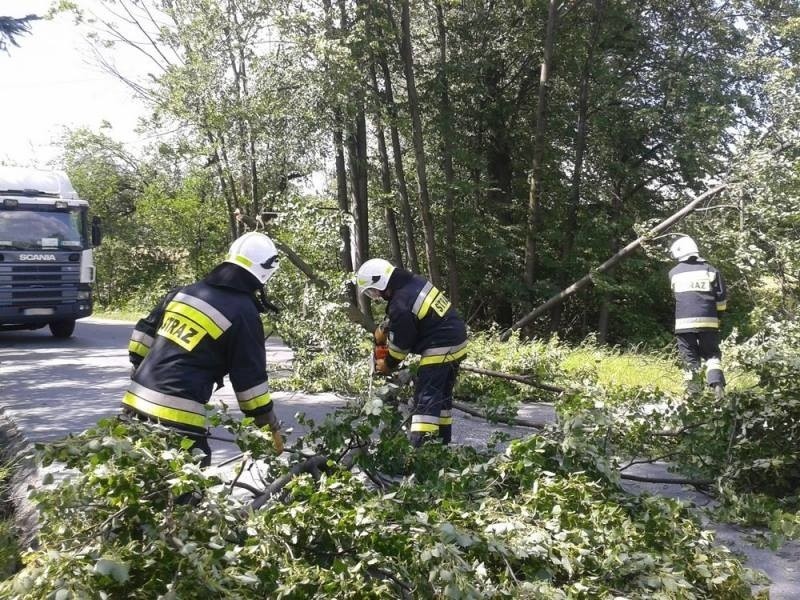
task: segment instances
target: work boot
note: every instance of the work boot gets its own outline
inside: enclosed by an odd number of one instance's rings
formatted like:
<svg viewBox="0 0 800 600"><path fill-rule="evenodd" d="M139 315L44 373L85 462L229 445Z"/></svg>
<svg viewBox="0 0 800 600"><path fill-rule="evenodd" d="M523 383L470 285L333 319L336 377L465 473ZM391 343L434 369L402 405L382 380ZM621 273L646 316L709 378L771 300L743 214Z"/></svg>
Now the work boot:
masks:
<svg viewBox="0 0 800 600"><path fill-rule="evenodd" d="M702 390L702 384L699 378L699 373L694 370L687 369L683 371L683 380L685 387L685 396L693 396L699 394Z"/></svg>
<svg viewBox="0 0 800 600"><path fill-rule="evenodd" d="M725 390L724 384L720 383L714 383L709 387L711 387L716 399L719 401L724 400Z"/></svg>

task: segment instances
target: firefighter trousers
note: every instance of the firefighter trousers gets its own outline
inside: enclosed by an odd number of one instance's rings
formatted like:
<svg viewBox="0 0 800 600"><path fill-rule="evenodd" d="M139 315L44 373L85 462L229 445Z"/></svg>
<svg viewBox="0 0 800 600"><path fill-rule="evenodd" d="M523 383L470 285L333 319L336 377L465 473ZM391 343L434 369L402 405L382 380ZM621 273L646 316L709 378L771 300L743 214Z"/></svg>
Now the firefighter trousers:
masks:
<svg viewBox="0 0 800 600"><path fill-rule="evenodd" d="M725 380L721 365L720 336L718 330L705 330L696 332L684 332L676 333L676 340L679 353L684 363L687 373L693 374L699 372L701 365L701 361L706 360L706 378L708 385L725 385Z"/></svg>
<svg viewBox="0 0 800 600"><path fill-rule="evenodd" d="M458 362L451 362L438 365L428 365L419 368L415 384L414 399L415 403L409 439L414 447L419 447L425 441L434 437L439 437L444 445L449 444L452 437L452 414L453 392L459 368Z"/></svg>

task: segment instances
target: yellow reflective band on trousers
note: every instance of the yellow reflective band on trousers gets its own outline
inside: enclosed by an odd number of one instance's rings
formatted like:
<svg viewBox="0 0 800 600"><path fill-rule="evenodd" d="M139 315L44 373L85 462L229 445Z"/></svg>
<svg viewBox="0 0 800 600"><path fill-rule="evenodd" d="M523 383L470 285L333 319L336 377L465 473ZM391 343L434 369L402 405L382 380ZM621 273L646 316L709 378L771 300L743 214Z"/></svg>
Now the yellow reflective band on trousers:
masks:
<svg viewBox="0 0 800 600"><path fill-rule="evenodd" d="M453 421L452 414L450 410L444 409L440 412L439 425L442 426L452 425Z"/></svg>
<svg viewBox="0 0 800 600"><path fill-rule="evenodd" d="M431 350L426 350L423 354L419 362L420 366L439 364L443 364L460 360L466 356L467 352L467 347L465 343L458 346L447 348L442 348L443 352L434 354L428 354Z"/></svg>
<svg viewBox="0 0 800 600"><path fill-rule="evenodd" d="M415 415L412 417L411 432L438 432L439 428L439 417L428 415Z"/></svg>
<svg viewBox="0 0 800 600"><path fill-rule="evenodd" d="M138 355L142 357L146 357L149 352L150 348L139 342L131 340L129 343L128 350L131 353Z"/></svg>
<svg viewBox="0 0 800 600"><path fill-rule="evenodd" d="M686 329L719 329L719 319L715 317L691 317L689 318L680 318L675 320L675 330L678 331Z"/></svg>
<svg viewBox="0 0 800 600"><path fill-rule="evenodd" d="M206 424L206 417L204 413L200 414L166 406L149 401L134 394L128 390L123 399L123 404L128 406L139 412L157 419L167 421L178 424L188 425L197 428L205 428ZM203 405L197 404L198 408L203 409Z"/></svg>

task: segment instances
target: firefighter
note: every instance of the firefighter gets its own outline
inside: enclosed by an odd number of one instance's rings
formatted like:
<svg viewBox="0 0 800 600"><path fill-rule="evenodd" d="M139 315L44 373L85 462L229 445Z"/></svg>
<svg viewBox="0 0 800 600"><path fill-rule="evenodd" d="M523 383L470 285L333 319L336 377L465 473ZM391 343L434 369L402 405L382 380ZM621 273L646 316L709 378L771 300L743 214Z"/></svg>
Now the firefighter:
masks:
<svg viewBox="0 0 800 600"><path fill-rule="evenodd" d="M706 360L706 381L719 399L724 393L725 379L721 366L720 335L720 313L726 309L726 289L722 275L716 268L700 257L698 246L692 238L685 236L675 241L670 248L671 256L679 262L669 273L670 282L675 298L675 332L678 350L684 364L684 380L690 393L698 391L695 382L702 360Z"/></svg>
<svg viewBox="0 0 800 600"><path fill-rule="evenodd" d="M417 448L426 440L438 437L443 444L449 444L452 436L452 395L461 360L466 356L467 337L465 324L444 294L424 278L403 269L397 268L384 259L375 258L363 263L356 274L357 290L374 300L387 302L386 319L375 333L376 342L380 344L385 339L388 345L388 355L375 361L375 370L388 375L412 352L420 356L414 395L415 405L409 438L412 445Z"/></svg>
<svg viewBox="0 0 800 600"><path fill-rule="evenodd" d="M210 464L211 452L207 437L206 405L216 387L221 386L223 377L228 374L241 410L260 427L270 426L275 449L279 454L284 449L280 428L269 393L267 380L264 330L259 314L271 306L265 297L264 286L278 268L278 253L272 240L262 233L250 232L236 239L231 246L227 257L202 280L191 285L171 290L153 311L136 324L129 345L129 354L133 367L130 385L122 401L123 411L147 421L157 422L184 432L205 455L203 466Z"/></svg>

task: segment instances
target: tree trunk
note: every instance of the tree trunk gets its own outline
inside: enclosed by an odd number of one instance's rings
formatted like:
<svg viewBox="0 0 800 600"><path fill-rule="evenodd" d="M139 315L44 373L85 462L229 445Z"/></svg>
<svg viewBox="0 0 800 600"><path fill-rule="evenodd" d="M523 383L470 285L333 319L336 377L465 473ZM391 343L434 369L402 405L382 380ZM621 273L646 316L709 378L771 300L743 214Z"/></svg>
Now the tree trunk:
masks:
<svg viewBox="0 0 800 600"><path fill-rule="evenodd" d="M454 188L455 180L452 156L453 152L452 148L453 128L452 108L449 95L449 85L447 77L447 33L441 1L437 1L436 8L440 55L440 71L439 75L440 95L440 115L442 143L442 167L445 178L445 251L448 279L448 292L454 306L458 306L460 299L456 253Z"/></svg>
<svg viewBox="0 0 800 600"><path fill-rule="evenodd" d="M391 177L391 169L388 156L383 119L379 106L385 105L378 85L375 65L373 61L370 65L370 74L373 91L378 102L374 117L380 162L381 183L383 195L384 209L384 215L392 256L392 262L396 267L404 268L401 246L397 227L396 218L393 208L392 201L393 193Z"/></svg>
<svg viewBox="0 0 800 600"><path fill-rule="evenodd" d="M554 296L519 320L508 330L502 334L500 339L504 341L508 339L513 331L525 326L560 302L586 287L590 284L595 273L602 273L607 271L623 260L640 246L645 241L663 232L692 212L701 203L727 188L728 184L721 184L695 198L687 205L623 248L591 272Z"/></svg>
<svg viewBox="0 0 800 600"><path fill-rule="evenodd" d="M543 58L541 66L536 116L536 121L533 145L533 155L531 171L527 223L524 282L528 287L533 286L536 272L538 267L538 242L537 238L540 233L540 226L542 215L542 162L543 162L547 113L546 106L548 94L549 77L552 68L554 43L558 24L558 8L556 0L549 0L549 5L545 36Z"/></svg>
<svg viewBox="0 0 800 600"><path fill-rule="evenodd" d="M356 268L369 258L368 221L368 185L366 123L362 97L360 100L354 126L348 133L347 149L350 171L352 207L354 226L354 264Z"/></svg>
<svg viewBox="0 0 800 600"><path fill-rule="evenodd" d="M416 273L420 273L420 268L414 232L414 225L403 162L403 156L398 127L398 111L394 99L391 75L386 58L380 56L379 61L384 82L385 100L390 117L390 136L392 147L394 168L397 185L404 230L406 255L409 268Z"/></svg>
<svg viewBox="0 0 800 600"><path fill-rule="evenodd" d="M239 203L238 189L231 173L223 134L215 135L210 129L206 129L206 134L214 149L215 156L217 157L216 166L217 172L222 190L228 189L228 200L229 223L231 227L232 240L241 235L238 228L234 215L234 211Z"/></svg>
<svg viewBox="0 0 800 600"><path fill-rule="evenodd" d="M424 234L428 272L431 281L436 287L441 287L441 280L436 249L434 225L430 208L430 201L428 189L426 159L424 149L422 126L414 72L413 53L410 30L410 17L409 0L401 0L401 39L400 50L407 86L408 105L412 123L412 135L417 171L418 198L424 229Z"/></svg>
<svg viewBox="0 0 800 600"><path fill-rule="evenodd" d="M586 57L582 66L579 89L575 146L575 160L567 209L567 213L560 256L560 263L562 267L558 280L559 287L563 289L568 281L568 271L565 267L569 262L572 256L577 227L578 208L580 203L584 156L587 143L588 125L589 88L594 59L594 55L597 45L604 13L606 0L594 0L594 17L591 34L587 44ZM560 327L562 303L553 309L551 320L551 331L558 331Z"/></svg>
<svg viewBox="0 0 800 600"><path fill-rule="evenodd" d="M240 27L237 17L235 4L229 0L227 4L227 12L229 21L223 25L230 64L233 75L233 87L235 91L237 105L242 110L247 97L247 78L245 58L244 54L245 44L239 35ZM243 197L250 199L247 205L239 207L245 215L255 218L258 214L258 209L256 197L257 190L253 174L254 164L254 156L249 153L251 146L248 142L249 135L249 123L245 118L236 117L236 129L238 133L237 143L238 151L237 169L240 173L240 183ZM234 47L232 36L236 36L236 43L238 50Z"/></svg>
<svg viewBox="0 0 800 600"><path fill-rule="evenodd" d="M337 204L343 220L339 227L340 236L342 243L340 254L340 262L342 269L346 274L354 271L351 237L351 230L348 217L352 216L349 207L347 184L347 179L343 143L343 136L341 128L337 127L333 132L333 139L337 188ZM348 288L348 296L352 304L356 304L357 300L355 287L351 285ZM340 110L335 110L337 121L341 119Z"/></svg>
<svg viewBox="0 0 800 600"><path fill-rule="evenodd" d="M343 129L344 120L341 106L337 105L333 107L334 125L332 136L335 160L336 186L337 203L342 221L339 227L339 232L342 243L339 257L342 270L346 273L351 273L355 270L353 260L352 235L350 221L352 217L348 195ZM323 0L323 7L325 18L326 37L332 39L334 35L333 13L331 0ZM359 306L356 288L352 284L347 286L347 295L351 306L355 307Z"/></svg>
<svg viewBox="0 0 800 600"><path fill-rule="evenodd" d="M619 182L615 184L612 194L610 217L609 221L611 225L612 234L609 246L611 251L615 252L619 249L620 237L618 222L622 215L623 203L623 184ZM611 306L614 300L614 296L612 292L605 292L602 296L597 328L598 330L598 342L604 345L607 341L610 322L610 312Z"/></svg>

